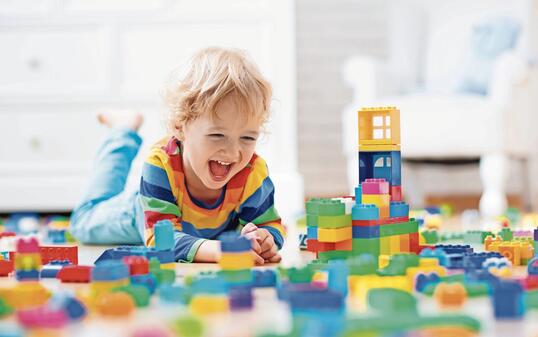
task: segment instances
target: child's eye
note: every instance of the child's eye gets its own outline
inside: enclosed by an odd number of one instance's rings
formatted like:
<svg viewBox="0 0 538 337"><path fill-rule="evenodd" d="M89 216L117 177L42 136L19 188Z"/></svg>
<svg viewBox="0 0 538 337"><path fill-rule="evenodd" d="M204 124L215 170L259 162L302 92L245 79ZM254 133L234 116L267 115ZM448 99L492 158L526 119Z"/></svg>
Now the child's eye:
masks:
<svg viewBox="0 0 538 337"><path fill-rule="evenodd" d="M248 136L245 136L240 138L244 139L242 140L251 141L256 141L256 138Z"/></svg>
<svg viewBox="0 0 538 337"><path fill-rule="evenodd" d="M219 138L223 138L225 136L222 134L209 134L208 136L212 138L219 139Z"/></svg>

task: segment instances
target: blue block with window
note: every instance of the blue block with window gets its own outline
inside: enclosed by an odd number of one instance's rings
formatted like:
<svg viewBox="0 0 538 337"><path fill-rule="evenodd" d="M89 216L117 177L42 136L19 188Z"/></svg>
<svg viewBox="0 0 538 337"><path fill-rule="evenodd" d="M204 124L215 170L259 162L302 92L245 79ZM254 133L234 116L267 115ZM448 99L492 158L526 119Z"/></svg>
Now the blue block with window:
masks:
<svg viewBox="0 0 538 337"><path fill-rule="evenodd" d="M365 180L371 178L383 178L388 181L389 181L391 186L401 186L401 155L400 151L381 151L373 152L359 151L359 182L361 183Z"/></svg>

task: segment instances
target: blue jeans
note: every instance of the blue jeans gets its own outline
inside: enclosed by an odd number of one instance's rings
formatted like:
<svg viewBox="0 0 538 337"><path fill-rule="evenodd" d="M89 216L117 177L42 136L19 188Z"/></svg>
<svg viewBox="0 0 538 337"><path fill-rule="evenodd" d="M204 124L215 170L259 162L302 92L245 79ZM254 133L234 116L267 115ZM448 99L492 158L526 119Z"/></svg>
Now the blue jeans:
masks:
<svg viewBox="0 0 538 337"><path fill-rule="evenodd" d="M82 243L101 244L143 244L143 213L138 201L138 192L124 192L126 182L133 160L137 154L142 142L142 140L135 131L128 129L114 129L98 151L95 164L91 174L89 188L79 205L73 211L71 217L70 231L73 236Z"/></svg>

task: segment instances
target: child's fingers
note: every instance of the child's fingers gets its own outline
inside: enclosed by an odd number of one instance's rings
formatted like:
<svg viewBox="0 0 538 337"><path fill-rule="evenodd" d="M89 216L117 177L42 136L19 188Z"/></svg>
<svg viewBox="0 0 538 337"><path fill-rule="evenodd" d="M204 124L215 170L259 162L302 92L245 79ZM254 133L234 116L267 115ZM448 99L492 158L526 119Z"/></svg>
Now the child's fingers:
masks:
<svg viewBox="0 0 538 337"><path fill-rule="evenodd" d="M270 235L266 237L264 241L260 243L261 250L261 254L262 253L266 252L272 249L275 245L274 238L271 236L273 235Z"/></svg>
<svg viewBox="0 0 538 337"><path fill-rule="evenodd" d="M255 264L258 265L263 265L265 263L265 259L259 255L254 251L252 251L252 256L253 254Z"/></svg>
<svg viewBox="0 0 538 337"><path fill-rule="evenodd" d="M249 238L248 235L244 236L250 239L251 243L252 250L256 252L257 254L261 253L261 247L259 243L256 239L257 238Z"/></svg>
<svg viewBox="0 0 538 337"><path fill-rule="evenodd" d="M241 231L241 235L245 235L246 234L257 230L258 228L257 226L252 223L247 223L243 228Z"/></svg>
<svg viewBox="0 0 538 337"><path fill-rule="evenodd" d="M267 260L268 259L278 254L278 248L274 243L273 245L270 249L266 251L261 253L260 256Z"/></svg>
<svg viewBox="0 0 538 337"><path fill-rule="evenodd" d="M266 259L266 262L271 263L279 263L281 260L282 259L280 255L278 254L275 255L268 259Z"/></svg>

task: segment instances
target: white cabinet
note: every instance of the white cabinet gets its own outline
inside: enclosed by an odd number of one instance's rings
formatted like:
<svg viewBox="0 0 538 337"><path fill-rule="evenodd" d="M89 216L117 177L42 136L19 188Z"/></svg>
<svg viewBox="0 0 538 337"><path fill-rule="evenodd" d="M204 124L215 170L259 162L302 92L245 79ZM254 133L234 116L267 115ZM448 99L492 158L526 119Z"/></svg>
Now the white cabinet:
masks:
<svg viewBox="0 0 538 337"><path fill-rule="evenodd" d="M266 158L277 189L277 205L284 218L290 219L302 210L303 198L302 182L297 166L294 2L285 0L273 1L266 0L140 1L107 0L51 1L43 0L37 8L27 1L6 1L0 7L0 212L19 210L58 211L69 210L76 204L86 186L94 154L107 130L95 122L95 110L105 107L137 109L145 114L146 122L141 130L144 146L134 166L131 183L137 185L141 163L149 146L165 134L161 122L165 107L162 101L161 94L172 69L182 64L199 48L216 45L246 49L274 86L274 115L268 127L269 137L259 145L259 152Z"/></svg>

